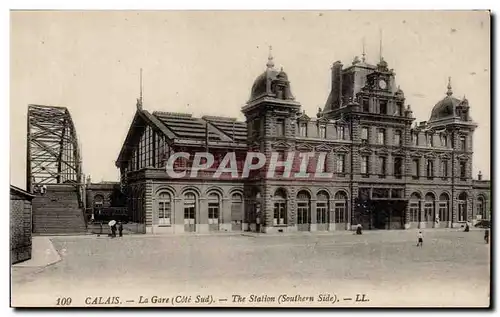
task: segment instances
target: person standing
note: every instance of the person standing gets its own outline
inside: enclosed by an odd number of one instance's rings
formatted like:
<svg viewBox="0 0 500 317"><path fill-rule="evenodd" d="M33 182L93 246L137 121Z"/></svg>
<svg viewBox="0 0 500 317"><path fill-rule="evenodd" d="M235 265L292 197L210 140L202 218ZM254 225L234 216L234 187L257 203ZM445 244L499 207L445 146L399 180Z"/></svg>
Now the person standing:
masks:
<svg viewBox="0 0 500 317"><path fill-rule="evenodd" d="M122 237L123 236L122 231L123 233L123 225L121 221L118 222L118 227L119 237Z"/></svg>
<svg viewBox="0 0 500 317"><path fill-rule="evenodd" d="M111 238L117 237L116 236L116 224L113 224L111 227Z"/></svg>
<svg viewBox="0 0 500 317"><path fill-rule="evenodd" d="M423 245L423 235L421 231L420 230L417 236L418 240L417 245L418 246L422 247Z"/></svg>
<svg viewBox="0 0 500 317"><path fill-rule="evenodd" d="M486 229L484 235L484 239L487 245L489 242L489 231L490 230Z"/></svg>

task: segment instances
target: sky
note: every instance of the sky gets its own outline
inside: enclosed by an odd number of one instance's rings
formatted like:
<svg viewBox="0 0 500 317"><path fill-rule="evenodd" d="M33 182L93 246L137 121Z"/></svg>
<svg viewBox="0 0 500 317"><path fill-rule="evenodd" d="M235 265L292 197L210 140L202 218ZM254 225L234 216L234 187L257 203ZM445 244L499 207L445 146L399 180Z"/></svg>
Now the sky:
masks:
<svg viewBox="0 0 500 317"><path fill-rule="evenodd" d="M149 111L187 112L196 115L223 115L245 120L240 110L248 100L254 79L265 70L269 48L272 44L275 64L287 72L294 95L308 115L314 116L318 107L324 106L330 90L332 63L339 60L347 67L356 55L361 56L364 41L368 62L377 63L382 41L382 55L396 74L397 84L405 91L406 103L410 104L417 122L428 120L433 106L445 96L448 77L452 78L454 97L469 99L471 117L479 125L474 134L473 176L481 171L484 179L490 179L490 17L488 12L476 11L259 11L103 11L67 12L49 11L23 12L11 12L10 70L10 148L11 184L25 189L26 157L26 120L28 104L56 105L68 107L75 124L82 153L84 174L91 175L93 181L118 181L119 172L114 163L118 155L135 112L140 89L139 72L143 68L144 108Z"/></svg>

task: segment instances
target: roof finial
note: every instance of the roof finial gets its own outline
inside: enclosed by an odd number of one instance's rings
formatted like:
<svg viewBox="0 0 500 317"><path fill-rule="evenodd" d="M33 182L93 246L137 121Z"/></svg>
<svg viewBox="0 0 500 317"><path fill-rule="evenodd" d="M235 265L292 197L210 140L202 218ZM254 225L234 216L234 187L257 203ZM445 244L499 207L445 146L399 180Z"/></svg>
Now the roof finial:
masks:
<svg viewBox="0 0 500 317"><path fill-rule="evenodd" d="M142 110L143 106L143 89L142 72L142 68L140 68L140 96L137 100L137 102L136 106L138 110Z"/></svg>
<svg viewBox="0 0 500 317"><path fill-rule="evenodd" d="M363 36L362 45L362 61L364 64L365 60L365 55L366 57L365 50L365 39Z"/></svg>
<svg viewBox="0 0 500 317"><path fill-rule="evenodd" d="M380 61L384 60L383 59L382 50L382 29L379 30L380 34L380 38L379 49Z"/></svg>
<svg viewBox="0 0 500 317"><path fill-rule="evenodd" d="M451 77L448 77L447 95L450 96L453 94L453 93L451 85Z"/></svg>
<svg viewBox="0 0 500 317"><path fill-rule="evenodd" d="M269 52L268 61L266 65L268 68L272 68L274 67L274 63L272 53L272 46L269 46Z"/></svg>

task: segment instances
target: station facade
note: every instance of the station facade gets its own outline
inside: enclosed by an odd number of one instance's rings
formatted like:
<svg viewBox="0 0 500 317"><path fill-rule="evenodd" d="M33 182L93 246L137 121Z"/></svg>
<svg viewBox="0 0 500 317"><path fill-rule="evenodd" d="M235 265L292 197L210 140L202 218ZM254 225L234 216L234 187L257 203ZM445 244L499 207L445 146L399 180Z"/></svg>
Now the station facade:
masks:
<svg viewBox="0 0 500 317"><path fill-rule="evenodd" d="M436 103L427 121L416 123L410 105L406 104L404 93L396 83L394 72L382 58L375 66L356 57L348 68L336 61L332 67L331 91L324 107L313 116L307 116L292 93L290 82L285 71L276 69L271 54L264 72L254 80L249 101L241 109L247 121L239 121L234 118L206 116L197 119L190 114L156 111L151 113L142 108L142 101L138 100L136 113L116 163L121 172L121 186L128 199L128 212L132 221L145 224L147 233L171 233L225 231L247 231L272 232L349 230L360 223L365 229L398 229L460 227L468 220L473 223L480 219L490 219L490 182L472 176L473 134L477 125L472 121L468 99L454 97L450 80L443 99ZM280 169L271 177L264 171L258 171L245 178L235 178L225 174L213 177L228 151L235 154L239 174L243 170L247 152L261 152L268 158L278 151L280 160L286 160L289 153L317 152L306 169L313 172L321 162L323 171L334 174L331 178L287 178ZM192 153L189 158L180 158L174 161L175 171L190 170L196 152L209 152L216 158L211 168L199 171L197 177L171 178L166 171L168 159L178 152ZM301 166L295 154L292 170L297 171ZM319 161L322 152L326 160Z"/></svg>

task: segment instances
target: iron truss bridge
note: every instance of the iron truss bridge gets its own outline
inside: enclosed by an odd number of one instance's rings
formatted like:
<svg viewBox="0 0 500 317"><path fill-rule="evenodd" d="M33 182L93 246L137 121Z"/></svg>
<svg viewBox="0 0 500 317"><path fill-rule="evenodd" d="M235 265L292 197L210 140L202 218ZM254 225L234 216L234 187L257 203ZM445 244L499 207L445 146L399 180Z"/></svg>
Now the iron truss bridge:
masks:
<svg viewBox="0 0 500 317"><path fill-rule="evenodd" d="M65 107L30 105L28 107L28 119L27 128L28 132L27 141L27 190L32 191L34 186L47 184L72 184L77 188L79 192L83 189L82 164L76 130L69 111Z"/></svg>

